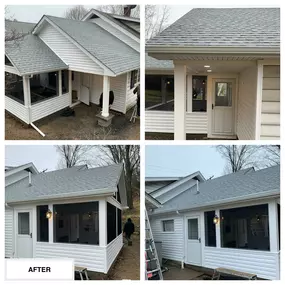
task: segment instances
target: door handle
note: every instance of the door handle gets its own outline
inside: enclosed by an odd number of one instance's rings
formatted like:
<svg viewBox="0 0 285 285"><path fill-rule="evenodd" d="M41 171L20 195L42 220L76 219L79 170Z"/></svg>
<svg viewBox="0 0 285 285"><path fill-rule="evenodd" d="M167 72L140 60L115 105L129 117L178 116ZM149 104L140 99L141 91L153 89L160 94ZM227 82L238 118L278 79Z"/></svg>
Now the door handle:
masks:
<svg viewBox="0 0 285 285"><path fill-rule="evenodd" d="M32 233L30 233L30 237L32 238Z"/></svg>
<svg viewBox="0 0 285 285"><path fill-rule="evenodd" d="M198 238L199 243L201 243L201 238Z"/></svg>
<svg viewBox="0 0 285 285"><path fill-rule="evenodd" d="M214 109L214 104L212 104L212 109Z"/></svg>

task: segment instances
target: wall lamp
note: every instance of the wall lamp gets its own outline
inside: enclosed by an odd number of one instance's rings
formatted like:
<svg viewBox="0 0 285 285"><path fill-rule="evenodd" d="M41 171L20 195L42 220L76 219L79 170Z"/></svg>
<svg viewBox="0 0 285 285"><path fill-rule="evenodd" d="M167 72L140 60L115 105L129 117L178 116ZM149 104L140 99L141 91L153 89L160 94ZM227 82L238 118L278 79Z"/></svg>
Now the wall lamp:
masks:
<svg viewBox="0 0 285 285"><path fill-rule="evenodd" d="M50 209L48 209L48 211L46 213L46 218L49 219L52 217L52 213Z"/></svg>
<svg viewBox="0 0 285 285"><path fill-rule="evenodd" d="M213 217L213 222L214 224L218 224L219 222L219 218L216 214L214 218Z"/></svg>

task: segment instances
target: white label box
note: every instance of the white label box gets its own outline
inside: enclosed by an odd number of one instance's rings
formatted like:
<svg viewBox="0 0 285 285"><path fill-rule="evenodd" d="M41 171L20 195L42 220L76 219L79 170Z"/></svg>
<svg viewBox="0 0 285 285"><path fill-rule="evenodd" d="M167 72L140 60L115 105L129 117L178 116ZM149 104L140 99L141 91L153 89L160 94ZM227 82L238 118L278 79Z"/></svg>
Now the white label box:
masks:
<svg viewBox="0 0 285 285"><path fill-rule="evenodd" d="M44 259L37 259L19 258L21 259L14 258L9 259L5 259L6 263L5 278L7 280L53 280L68 280L66 281L74 280L74 263L73 259L52 259L48 258Z"/></svg>

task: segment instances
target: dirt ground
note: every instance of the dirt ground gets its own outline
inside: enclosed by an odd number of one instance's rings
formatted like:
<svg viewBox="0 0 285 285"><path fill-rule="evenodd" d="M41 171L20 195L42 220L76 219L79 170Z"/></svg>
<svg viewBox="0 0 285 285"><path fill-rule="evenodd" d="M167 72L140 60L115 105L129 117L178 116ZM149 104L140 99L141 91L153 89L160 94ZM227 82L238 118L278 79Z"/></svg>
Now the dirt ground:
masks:
<svg viewBox="0 0 285 285"><path fill-rule="evenodd" d="M74 107L75 112L75 116L65 117L61 116L62 111L47 117L35 123L35 125L47 136L43 137L31 127L23 123L7 112L5 112L5 139L8 140L140 140L140 121L138 118L134 124L129 121L132 114L133 109L129 110L126 115L111 111L115 116L113 119L111 127L105 128L98 126L96 116L100 111L99 107L93 104L89 106L81 104Z"/></svg>
<svg viewBox="0 0 285 285"><path fill-rule="evenodd" d="M145 132L145 140L174 140L174 134L170 133L151 133L147 132L146 134ZM207 137L207 134L186 134L186 140L220 140L218 139L211 139ZM236 140L234 139L226 139L229 140Z"/></svg>
<svg viewBox="0 0 285 285"><path fill-rule="evenodd" d="M196 271L192 269L187 268L181 269L181 267L171 264L169 264L165 266L169 269L167 271L163 272L163 279L166 280L200 280L201 278L204 274L201 272Z"/></svg>

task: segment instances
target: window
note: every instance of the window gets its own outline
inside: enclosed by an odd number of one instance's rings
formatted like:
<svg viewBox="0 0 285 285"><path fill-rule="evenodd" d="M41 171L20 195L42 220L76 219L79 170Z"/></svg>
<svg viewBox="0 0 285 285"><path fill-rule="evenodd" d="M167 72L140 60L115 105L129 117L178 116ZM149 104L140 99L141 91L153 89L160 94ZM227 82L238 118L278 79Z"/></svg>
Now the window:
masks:
<svg viewBox="0 0 285 285"><path fill-rule="evenodd" d="M89 203L65 204L55 205L53 210L54 216L54 241L60 243L71 243L86 244L90 244L99 245L99 221L98 202L87 202Z"/></svg>
<svg viewBox="0 0 285 285"><path fill-rule="evenodd" d="M222 210L220 213L221 229L221 246L228 248L237 248L255 250L263 250L270 251L269 234L268 207L266 203L265 205L261 205L255 206L238 208L226 210Z"/></svg>
<svg viewBox="0 0 285 285"><path fill-rule="evenodd" d="M69 71L67 70L62 70L62 94L68 93L69 91Z"/></svg>
<svg viewBox="0 0 285 285"><path fill-rule="evenodd" d="M206 112L207 110L207 76L193 76L192 79L192 89L193 87L192 96L192 111L195 112Z"/></svg>
<svg viewBox="0 0 285 285"><path fill-rule="evenodd" d="M117 226L116 210L117 208L113 205L109 203L107 203L107 239L108 243L109 243L116 238L118 233Z"/></svg>
<svg viewBox="0 0 285 285"><path fill-rule="evenodd" d="M163 232L174 232L174 220L164 220L166 221L162 221L163 228Z"/></svg>
<svg viewBox="0 0 285 285"><path fill-rule="evenodd" d="M130 89L134 88L136 83L138 82L138 70L134 70L132 71L131 72L131 76L130 85Z"/></svg>
<svg viewBox="0 0 285 285"><path fill-rule="evenodd" d="M118 228L117 235L120 235L121 234L123 229L122 228L122 212L121 210L117 208L117 222Z"/></svg>
<svg viewBox="0 0 285 285"><path fill-rule="evenodd" d="M30 225L29 216L29 212L21 212L23 213L18 213L18 234L25 235L29 235L30 233Z"/></svg>
<svg viewBox="0 0 285 285"><path fill-rule="evenodd" d="M23 83L23 78L15 74L5 72L5 95L22 104L24 104L24 100Z"/></svg>
<svg viewBox="0 0 285 285"><path fill-rule="evenodd" d="M49 240L49 221L46 217L46 213L48 210L48 206L46 205L42 206L37 206L37 241L42 242L48 242Z"/></svg>
<svg viewBox="0 0 285 285"><path fill-rule="evenodd" d="M216 247L216 226L213 221L213 220L215 216L215 211L204 212L205 228L205 245L208 246Z"/></svg>
<svg viewBox="0 0 285 285"><path fill-rule="evenodd" d="M198 240L199 236L198 231L198 219L196 218L192 219L188 219L188 239L193 240Z"/></svg>
<svg viewBox="0 0 285 285"><path fill-rule="evenodd" d="M228 106L228 107L232 106L232 83L228 82L216 82L215 85L215 106Z"/></svg>
<svg viewBox="0 0 285 285"><path fill-rule="evenodd" d="M174 75L145 75L145 105L146 109L157 110L170 111L174 111Z"/></svg>

